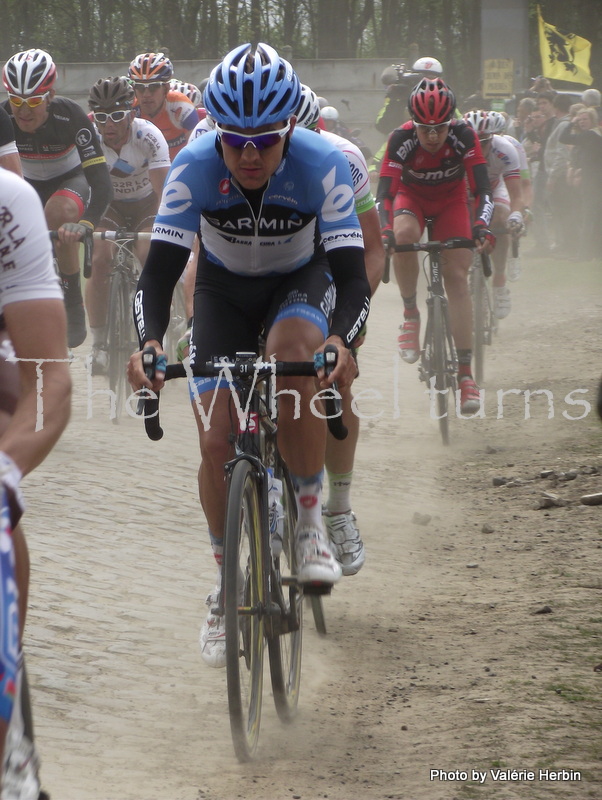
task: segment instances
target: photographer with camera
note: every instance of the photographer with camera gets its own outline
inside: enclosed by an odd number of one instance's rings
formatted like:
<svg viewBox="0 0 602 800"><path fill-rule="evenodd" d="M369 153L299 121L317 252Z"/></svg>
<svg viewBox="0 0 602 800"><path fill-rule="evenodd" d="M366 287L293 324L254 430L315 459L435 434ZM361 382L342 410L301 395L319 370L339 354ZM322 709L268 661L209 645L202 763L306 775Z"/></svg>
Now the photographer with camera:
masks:
<svg viewBox="0 0 602 800"><path fill-rule="evenodd" d="M375 126L378 131L387 137L392 130L403 124L407 119L407 103L411 91L418 82L424 78L442 77L442 64L437 60L430 57L422 57L415 62L411 71L406 71L406 66L402 63L388 67L383 72L381 76L381 82L388 87L384 104L376 117Z"/></svg>
<svg viewBox="0 0 602 800"><path fill-rule="evenodd" d="M375 120L375 127L379 132L388 137L393 130L400 126L408 119L407 110L408 99L413 88L424 78L431 78L442 77L442 64L436 59L429 57L421 57L415 61L411 71L407 71L405 64L401 63L392 65L386 68L381 75L381 82L388 87L384 103ZM382 146L373 157L373 161L369 168L370 175L373 180L377 180L383 158L386 151L387 141Z"/></svg>

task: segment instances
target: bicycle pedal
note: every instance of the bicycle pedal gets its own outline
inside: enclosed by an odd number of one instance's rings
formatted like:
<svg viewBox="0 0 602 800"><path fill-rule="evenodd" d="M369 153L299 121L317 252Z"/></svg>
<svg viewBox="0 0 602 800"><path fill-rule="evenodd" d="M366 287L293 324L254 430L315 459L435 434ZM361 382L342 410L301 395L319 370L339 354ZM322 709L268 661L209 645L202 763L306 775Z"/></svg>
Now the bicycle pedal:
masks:
<svg viewBox="0 0 602 800"><path fill-rule="evenodd" d="M303 593L306 595L315 596L319 596L330 595L332 590L332 584L327 584L319 582L314 583L308 583L302 584Z"/></svg>

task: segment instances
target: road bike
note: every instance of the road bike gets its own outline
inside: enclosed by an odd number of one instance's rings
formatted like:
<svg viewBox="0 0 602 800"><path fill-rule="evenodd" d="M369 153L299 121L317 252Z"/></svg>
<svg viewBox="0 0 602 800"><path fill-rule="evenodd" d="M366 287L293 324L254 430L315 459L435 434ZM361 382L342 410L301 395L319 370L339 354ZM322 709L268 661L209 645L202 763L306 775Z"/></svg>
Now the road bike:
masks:
<svg viewBox="0 0 602 800"><path fill-rule="evenodd" d="M92 240L110 241L116 246L112 260L109 281L109 295L107 317L107 345L109 387L115 397L115 406L112 412L112 420L116 425L122 415L129 392L129 386L126 379L126 364L132 353L138 349L138 340L133 317L133 302L138 281L142 268L133 246L136 241L149 241L152 234L147 231L138 232L120 229L116 230L97 231L92 234ZM179 280L174 291L171 317L164 344L167 354L175 360L175 351L178 340L186 326L183 286ZM91 271L88 259L84 256L84 276L88 277Z"/></svg>
<svg viewBox="0 0 602 800"><path fill-rule="evenodd" d="M187 362L167 366L165 379L196 376L226 378L231 392L230 402L234 456L225 466L227 489L222 585L217 604L212 613L225 616L227 690L231 732L236 756L242 762L251 761L257 749L262 710L264 651L267 643L270 676L277 714L283 723L291 722L296 714L300 689L304 595L321 600L321 594L330 592L330 586L299 584L296 578L295 531L297 508L291 477L277 447L278 418L274 379L279 376L316 376L316 365L312 362L263 361L253 353L238 353L234 360L218 358L191 371ZM282 485L280 541L276 543L270 524L269 493L274 478ZM336 438L345 438L347 431L341 420L340 399L334 391L326 402L329 429ZM149 438L158 441L163 435L158 415L158 399L150 398L144 402L145 427ZM147 375L153 378L153 347L144 350L143 358ZM337 348L326 348L325 355L327 373L335 367ZM322 606L314 602L314 613Z"/></svg>
<svg viewBox="0 0 602 800"><path fill-rule="evenodd" d="M473 350L475 382L479 385L483 384L485 380L485 348L492 344L493 338L498 329L498 323L494 311L493 291L489 279L492 274L492 266L489 254L474 252L472 264L469 273L469 283L471 292L473 311ZM498 237L506 234L510 236L510 258L519 259L519 242L520 234L517 228L492 230L493 235Z"/></svg>
<svg viewBox="0 0 602 800"><path fill-rule="evenodd" d="M120 229L93 232L92 236L93 240L111 241L115 246L109 280L109 294L107 318L107 337L108 373L109 387L115 397L115 406L111 415L113 423L118 423L130 390L126 378L125 366L131 354L138 349L138 339L134 323L132 307L136 288L141 271L141 265L133 246L136 241L150 240L151 232L137 232Z"/></svg>
<svg viewBox="0 0 602 800"><path fill-rule="evenodd" d="M390 249L396 252L426 252L424 262L428 261L428 270L423 266L427 282L427 319L419 366L419 378L427 384L432 415L438 420L441 437L444 445L449 445L449 420L448 407L451 396L453 402L456 395L458 363L456 351L451 332L448 303L444 289L441 270L441 253L446 250L463 248L474 249L474 241L463 237L450 238L444 241L433 240L433 218L426 218L427 241L423 242L393 245Z"/></svg>
<svg viewBox="0 0 602 800"><path fill-rule="evenodd" d="M497 330L497 320L494 314L492 291L489 279L492 273L491 264L488 254L474 252L469 274L469 284L472 298L473 316L473 353L475 377L476 384L481 385L484 381L485 347L492 344L493 337Z"/></svg>

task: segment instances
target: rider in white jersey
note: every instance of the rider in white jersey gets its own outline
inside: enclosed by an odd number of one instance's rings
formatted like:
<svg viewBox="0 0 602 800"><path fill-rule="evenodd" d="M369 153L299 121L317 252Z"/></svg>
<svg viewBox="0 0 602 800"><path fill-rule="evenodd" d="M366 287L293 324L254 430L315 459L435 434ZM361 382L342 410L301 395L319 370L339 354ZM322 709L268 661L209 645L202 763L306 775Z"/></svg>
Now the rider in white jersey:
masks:
<svg viewBox="0 0 602 800"><path fill-rule="evenodd" d="M26 737L21 705L22 659L21 644L26 612L29 577L29 559L24 535L19 522L24 506L20 486L21 478L41 463L59 438L69 419L71 386L66 341L66 317L62 291L53 266L50 241L41 201L33 188L12 172L0 168L0 541L0 694L0 762L3 766L1 798L41 798L38 775L39 762L30 735ZM44 383L39 386L38 371Z"/></svg>
<svg viewBox="0 0 602 800"><path fill-rule="evenodd" d="M110 173L114 196L99 225L99 230L150 231L170 164L168 144L160 130L151 122L133 116L134 91L128 79L121 77L110 77L96 82L90 91L89 102ZM92 264L92 274L86 286L86 305L93 339L92 356L92 374L105 374L108 365L107 342L108 284L114 246L110 241L95 241ZM142 263L148 252L148 242L138 241L134 248Z"/></svg>
<svg viewBox="0 0 602 800"><path fill-rule="evenodd" d="M337 559L341 565L344 575L355 575L365 563L365 552L356 517L351 508L351 489L355 457L360 425L359 417L352 409L353 397L350 386L342 393L344 414L349 432L346 439L338 441L330 433L327 437L326 458L325 462L329 486L328 499L324 508L324 522ZM369 171L364 157L359 148L348 140L331 132L317 129L320 112L320 105L317 97L309 86L301 85L301 101L296 113L297 125L316 131L322 139L331 143L344 154L349 163L353 181L355 206L364 239L366 271L372 294L376 291L383 275L385 256L380 229L380 223L370 185ZM359 346L363 342L363 337L355 345L354 352L356 359Z"/></svg>
<svg viewBox="0 0 602 800"><path fill-rule="evenodd" d="M498 122L485 111L471 111L464 114L464 119L475 131L479 138L483 154L487 162L487 170L491 186L494 204L494 211L492 219L492 228L498 238L492 256L494 268L493 281L494 313L499 320L507 317L511 310L510 290L506 285L506 266L509 244L509 236L498 231L512 227L519 234L524 230L523 213L525 206L522 192L519 154L514 146L507 138L493 133Z"/></svg>
<svg viewBox="0 0 602 800"><path fill-rule="evenodd" d="M487 115L492 127L493 133L500 136L512 143L518 153L520 169L521 188L523 199L523 206L522 210L525 228L531 219L530 207L533 201L533 189L528 158L524 145L512 135L506 133L507 119L503 112L489 111ZM521 262L519 257L507 260L507 278L511 281L517 281L521 274Z"/></svg>
<svg viewBox="0 0 602 800"><path fill-rule="evenodd" d="M153 179L158 176L152 172L158 169L168 169L171 165L167 143L161 131L151 122L134 116L131 120L130 134L128 139L118 152L109 145L106 137L101 136L101 145L111 174L114 196L113 202L119 201L128 202L145 199L155 192Z"/></svg>

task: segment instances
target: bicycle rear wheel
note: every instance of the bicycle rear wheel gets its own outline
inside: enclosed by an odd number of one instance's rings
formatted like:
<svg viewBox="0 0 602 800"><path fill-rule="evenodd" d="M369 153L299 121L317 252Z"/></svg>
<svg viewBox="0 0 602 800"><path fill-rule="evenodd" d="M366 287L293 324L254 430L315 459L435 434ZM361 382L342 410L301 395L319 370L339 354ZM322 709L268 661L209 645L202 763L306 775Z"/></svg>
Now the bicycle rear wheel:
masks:
<svg viewBox="0 0 602 800"><path fill-rule="evenodd" d="M487 288L480 260L480 255L475 253L471 270L471 279L473 314L473 353L476 384L480 385L484 379L485 348L487 336L486 332L488 308L489 304L487 294Z"/></svg>
<svg viewBox="0 0 602 800"><path fill-rule="evenodd" d="M122 414L127 393L126 364L129 357L137 348L137 341L132 316L130 286L128 279L125 275L118 271L111 274L108 315L108 330L107 334L109 389L115 393L116 401L114 423L118 423L119 418Z"/></svg>
<svg viewBox="0 0 602 800"><path fill-rule="evenodd" d="M299 694L301 671L303 594L299 586L293 581L282 584L282 574L290 577L296 574L296 566L294 536L297 514L295 495L289 475L286 471L282 474L283 492L282 500L284 512L283 546L281 555L275 561L275 572L278 579L273 582L272 593L281 589L280 603L285 613L278 618L271 616L269 629L268 644L270 670L274 701L279 718L284 722L290 722L296 716Z"/></svg>
<svg viewBox="0 0 602 800"><path fill-rule="evenodd" d="M226 637L226 659L227 687L231 732L236 755L240 762L251 761L257 748L262 710L265 594L262 549L262 526L259 482L253 466L245 459L235 464L230 478L226 512L223 587Z"/></svg>
<svg viewBox="0 0 602 800"><path fill-rule="evenodd" d="M450 375L449 366L452 360L450 339L445 311L445 300L438 295L434 295L432 310L433 315L432 338L432 355L431 376L432 380L429 385L436 390L436 403L440 433L444 445L449 445L449 417L448 410L450 393L453 397L453 380Z"/></svg>

